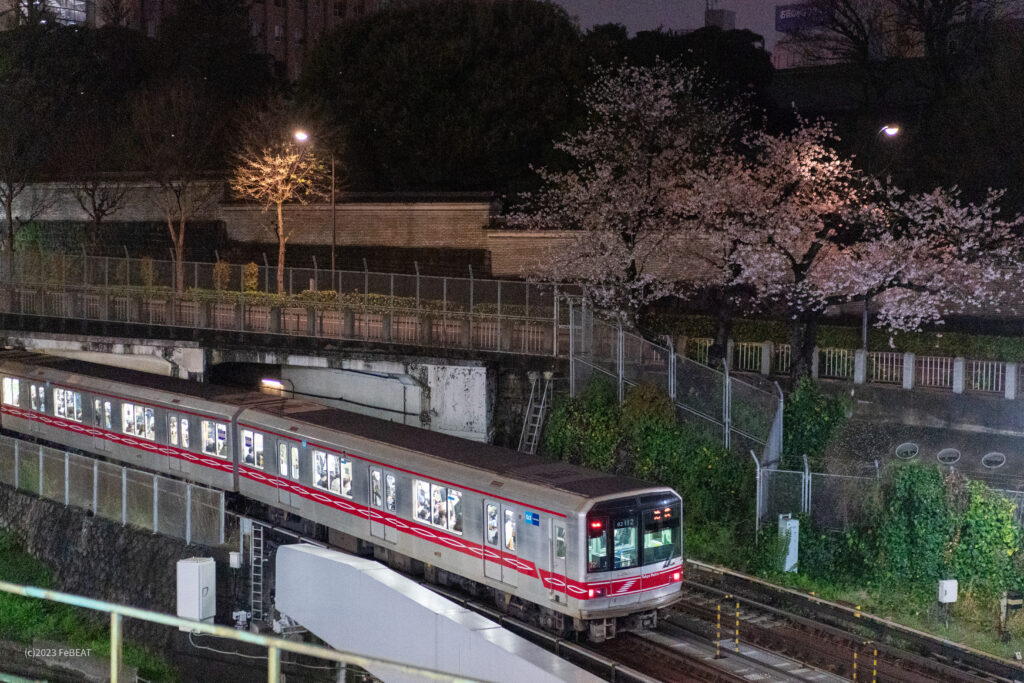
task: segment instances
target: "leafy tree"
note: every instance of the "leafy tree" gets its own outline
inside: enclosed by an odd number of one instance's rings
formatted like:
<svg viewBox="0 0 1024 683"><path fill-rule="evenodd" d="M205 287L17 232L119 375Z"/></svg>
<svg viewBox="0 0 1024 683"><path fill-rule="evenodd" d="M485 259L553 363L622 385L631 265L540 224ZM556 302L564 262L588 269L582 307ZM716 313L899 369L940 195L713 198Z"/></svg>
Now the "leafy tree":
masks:
<svg viewBox="0 0 1024 683"><path fill-rule="evenodd" d="M322 160L315 155L309 146L295 137L297 127L292 113L280 99L267 108L252 111L242 125L241 141L236 152L236 165L230 182L232 190L242 197L263 203L266 211L272 207L276 210L276 234L278 241L277 285L279 294L285 293L284 274L286 245L288 237L284 221L283 204L291 202L303 202L312 196L322 195L325 186L329 187L329 173Z"/></svg>
<svg viewBox="0 0 1024 683"><path fill-rule="evenodd" d="M491 190L530 176L528 165L542 158L575 112L574 95L587 73L578 31L564 11L552 3L534 0L455 0L402 6L350 21L321 39L304 65L299 95L304 100L323 97L346 132L345 148L350 152L352 184L362 188L398 190Z"/></svg>

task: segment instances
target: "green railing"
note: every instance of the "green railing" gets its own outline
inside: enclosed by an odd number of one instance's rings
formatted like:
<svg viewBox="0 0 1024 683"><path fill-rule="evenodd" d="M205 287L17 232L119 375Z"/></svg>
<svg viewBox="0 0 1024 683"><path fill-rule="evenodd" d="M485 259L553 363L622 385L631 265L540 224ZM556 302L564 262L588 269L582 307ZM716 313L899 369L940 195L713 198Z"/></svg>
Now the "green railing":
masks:
<svg viewBox="0 0 1024 683"><path fill-rule="evenodd" d="M397 662L337 651L322 647L233 629L228 627L194 621L152 611L115 604L72 594L0 581L0 591L16 595L46 600L110 614L110 683L123 683L122 668L122 647L123 619L126 617L251 644L267 649L267 683L279 683L281 672L281 653L286 652L313 657L332 662L355 665L365 669L385 670L399 676L413 676L424 680L447 681L466 681L473 680L446 673L407 665Z"/></svg>

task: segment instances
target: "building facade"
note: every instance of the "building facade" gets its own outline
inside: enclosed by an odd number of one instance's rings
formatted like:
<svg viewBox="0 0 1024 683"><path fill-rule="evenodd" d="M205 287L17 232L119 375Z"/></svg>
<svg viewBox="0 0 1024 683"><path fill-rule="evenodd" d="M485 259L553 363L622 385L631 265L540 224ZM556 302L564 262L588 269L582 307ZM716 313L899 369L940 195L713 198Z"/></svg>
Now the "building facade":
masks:
<svg viewBox="0 0 1024 683"><path fill-rule="evenodd" d="M343 22L396 4L403 0L248 0L250 34L256 49L272 57L287 78L294 80L298 78L304 56L320 36ZM157 37L162 16L172 10L176 0L0 0L0 16L6 26L32 15L62 23L98 27L111 22L118 23L143 32L150 37Z"/></svg>

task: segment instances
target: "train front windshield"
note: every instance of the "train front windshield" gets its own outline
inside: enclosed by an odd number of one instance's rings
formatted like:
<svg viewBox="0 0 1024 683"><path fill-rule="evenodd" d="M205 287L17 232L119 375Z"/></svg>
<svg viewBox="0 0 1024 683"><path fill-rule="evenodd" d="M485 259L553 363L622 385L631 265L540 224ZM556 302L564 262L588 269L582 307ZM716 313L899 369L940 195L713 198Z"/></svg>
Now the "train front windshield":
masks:
<svg viewBox="0 0 1024 683"><path fill-rule="evenodd" d="M681 519L681 506L677 498L660 497L655 501L634 499L602 503L594 507L587 516L588 540L587 545L588 569L590 573L625 569L667 562L681 555L682 526Z"/></svg>

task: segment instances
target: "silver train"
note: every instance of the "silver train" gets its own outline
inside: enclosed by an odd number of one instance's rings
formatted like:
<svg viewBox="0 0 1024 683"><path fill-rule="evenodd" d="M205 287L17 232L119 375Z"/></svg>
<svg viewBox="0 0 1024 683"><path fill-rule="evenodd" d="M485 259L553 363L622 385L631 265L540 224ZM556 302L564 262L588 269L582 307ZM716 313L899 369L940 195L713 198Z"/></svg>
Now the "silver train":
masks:
<svg viewBox="0 0 1024 683"><path fill-rule="evenodd" d="M679 599L682 579L682 500L671 489L338 410L313 403L25 352L0 351L3 429L241 495L316 522L372 548L377 559L405 568L421 563L435 580L460 582L492 594L499 604L559 633L581 632L598 641L615 636L616 631L656 625L658 611Z"/></svg>

